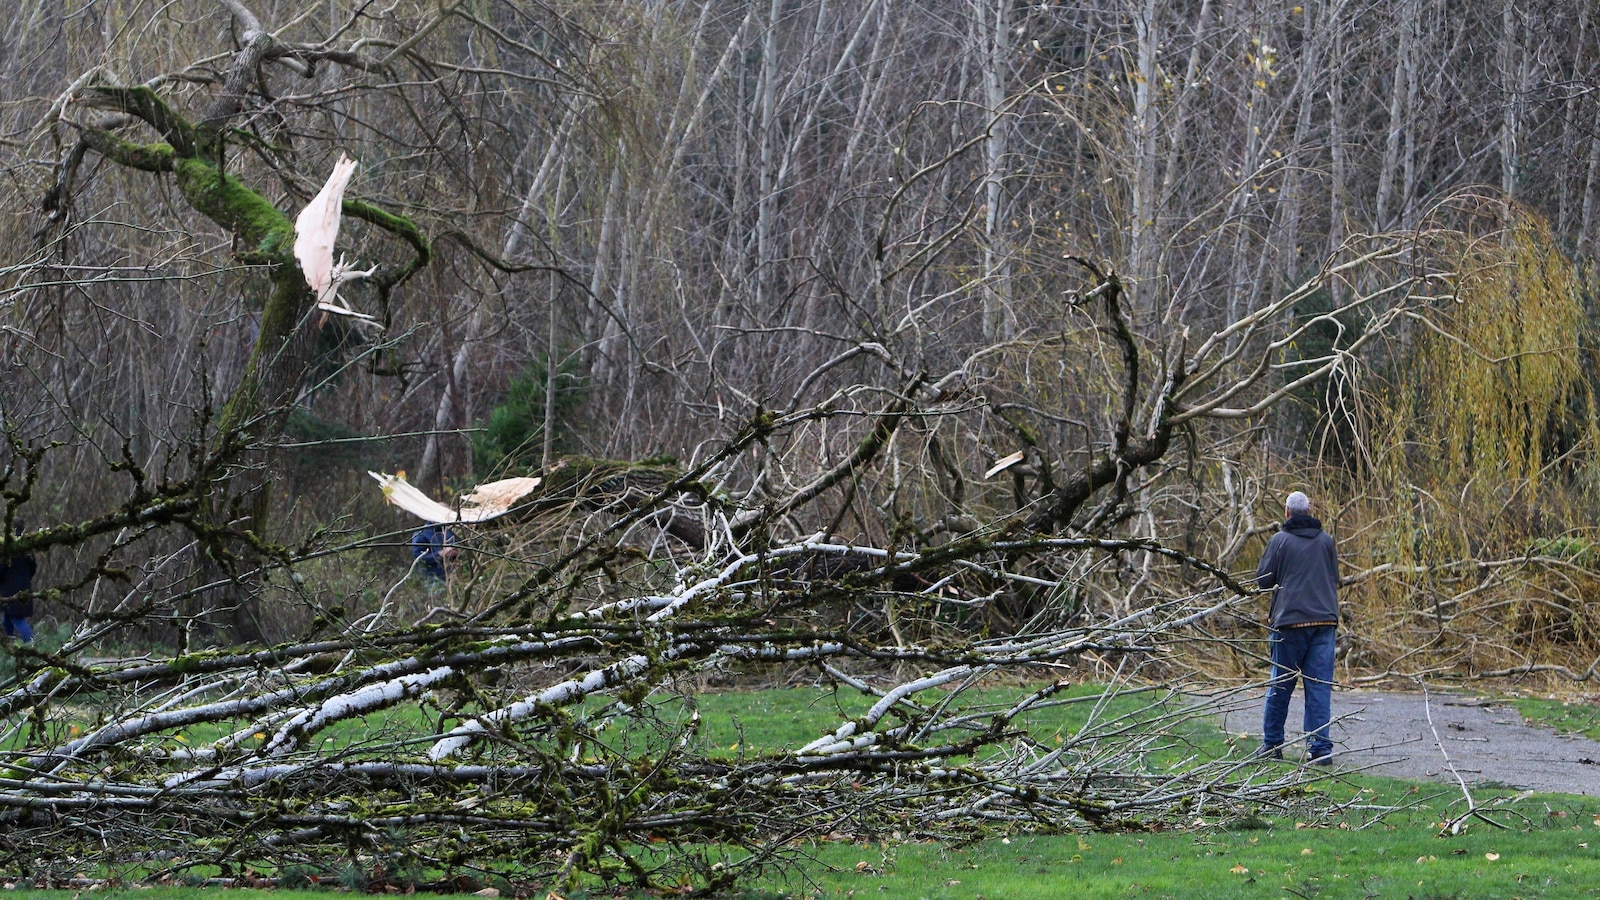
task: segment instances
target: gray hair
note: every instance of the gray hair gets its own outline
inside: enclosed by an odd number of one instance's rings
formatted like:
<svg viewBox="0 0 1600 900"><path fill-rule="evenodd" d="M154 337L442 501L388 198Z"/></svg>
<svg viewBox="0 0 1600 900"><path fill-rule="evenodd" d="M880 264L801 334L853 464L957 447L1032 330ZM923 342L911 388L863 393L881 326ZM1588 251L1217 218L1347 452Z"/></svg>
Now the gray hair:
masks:
<svg viewBox="0 0 1600 900"><path fill-rule="evenodd" d="M1291 514L1309 514L1311 507L1310 498L1302 491L1295 491L1288 495L1285 504L1286 511Z"/></svg>

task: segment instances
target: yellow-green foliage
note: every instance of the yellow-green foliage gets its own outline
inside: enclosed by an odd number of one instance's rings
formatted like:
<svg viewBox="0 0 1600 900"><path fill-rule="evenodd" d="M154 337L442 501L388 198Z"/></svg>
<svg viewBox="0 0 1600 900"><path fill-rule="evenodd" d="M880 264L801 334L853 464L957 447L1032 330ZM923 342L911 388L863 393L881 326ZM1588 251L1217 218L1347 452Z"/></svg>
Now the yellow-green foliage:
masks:
<svg viewBox="0 0 1600 900"><path fill-rule="evenodd" d="M1546 223L1531 213L1515 210L1502 231L1461 248L1459 274L1446 299L1426 309L1410 344L1395 354L1388 386L1367 396L1377 410L1367 440L1373 460L1340 518L1342 547L1353 571L1372 570L1344 592L1353 630L1373 663L1440 664L1483 670L1540 661L1565 662L1574 650L1600 650L1600 619L1583 599L1600 590L1600 574L1590 558L1544 549L1591 541L1596 439L1594 406L1581 347L1588 326L1583 301L1589 286L1585 272L1560 252Z"/></svg>
<svg viewBox="0 0 1600 900"><path fill-rule="evenodd" d="M1581 376L1578 339L1584 325L1580 274L1574 264L1560 252L1546 223L1532 214L1521 214L1498 236L1470 247L1455 302L1437 311L1436 330L1422 333L1416 356L1417 416L1412 426L1415 437L1439 450L1447 469L1477 479L1522 481L1534 490L1540 480L1546 433L1553 417L1560 417Z"/></svg>

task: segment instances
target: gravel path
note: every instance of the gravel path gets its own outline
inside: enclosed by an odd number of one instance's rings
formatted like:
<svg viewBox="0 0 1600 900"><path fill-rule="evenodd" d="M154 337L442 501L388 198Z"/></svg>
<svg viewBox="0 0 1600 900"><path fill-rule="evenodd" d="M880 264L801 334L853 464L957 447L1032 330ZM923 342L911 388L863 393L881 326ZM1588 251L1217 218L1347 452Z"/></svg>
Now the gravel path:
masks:
<svg viewBox="0 0 1600 900"><path fill-rule="evenodd" d="M1431 692L1427 694L1336 690L1333 699L1335 758L1337 770L1362 770L1387 776L1455 782L1451 767L1469 784L1485 782L1534 790L1600 796L1600 742L1528 725L1514 708L1476 697ZM1259 742L1261 706L1260 694L1230 697L1223 715L1224 727L1232 734L1246 734ZM1301 733L1302 709L1297 688L1288 718L1288 740L1294 743ZM1287 753L1292 759L1303 755L1304 744L1297 744Z"/></svg>

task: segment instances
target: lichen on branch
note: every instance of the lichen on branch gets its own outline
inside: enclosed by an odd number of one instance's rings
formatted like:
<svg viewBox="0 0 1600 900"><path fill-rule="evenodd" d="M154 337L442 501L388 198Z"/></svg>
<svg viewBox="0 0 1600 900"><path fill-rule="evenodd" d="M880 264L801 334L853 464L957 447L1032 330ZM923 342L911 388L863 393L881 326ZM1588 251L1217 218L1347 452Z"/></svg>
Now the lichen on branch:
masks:
<svg viewBox="0 0 1600 900"><path fill-rule="evenodd" d="M209 161L191 157L177 160L174 167L180 189L195 209L240 238L240 243L271 263L286 264L292 261L288 238L293 234L293 225L290 219L267 199Z"/></svg>
<svg viewBox="0 0 1600 900"><path fill-rule="evenodd" d="M88 88L86 100L92 105L133 116L145 122L181 155L190 156L200 151L200 145L195 129L186 119L162 99L156 91L146 86L125 87L100 85Z"/></svg>

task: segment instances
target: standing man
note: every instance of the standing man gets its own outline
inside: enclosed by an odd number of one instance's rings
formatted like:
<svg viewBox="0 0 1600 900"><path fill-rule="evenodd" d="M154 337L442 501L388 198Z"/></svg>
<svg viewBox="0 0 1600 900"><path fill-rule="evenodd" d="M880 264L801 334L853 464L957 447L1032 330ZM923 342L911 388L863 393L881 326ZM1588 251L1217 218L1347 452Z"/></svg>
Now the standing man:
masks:
<svg viewBox="0 0 1600 900"><path fill-rule="evenodd" d="M1334 540L1312 514L1308 495L1296 490L1285 499L1286 518L1279 531L1271 538L1259 564L1256 579L1259 588L1274 589L1269 609L1272 679L1266 698L1261 755L1281 759L1288 706L1297 678L1303 683L1304 719L1308 761L1317 764L1331 764L1333 748L1329 733L1338 608L1339 564Z"/></svg>
<svg viewBox="0 0 1600 900"><path fill-rule="evenodd" d="M16 637L25 642L33 641L33 631L28 620L34 615L34 606L31 594L32 581L36 571L36 563L32 554L25 553L0 561L0 629L6 637ZM14 533L21 533L25 527L21 520L13 520ZM23 594L22 599L17 599L17 594Z"/></svg>

